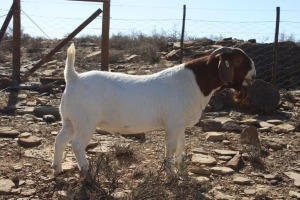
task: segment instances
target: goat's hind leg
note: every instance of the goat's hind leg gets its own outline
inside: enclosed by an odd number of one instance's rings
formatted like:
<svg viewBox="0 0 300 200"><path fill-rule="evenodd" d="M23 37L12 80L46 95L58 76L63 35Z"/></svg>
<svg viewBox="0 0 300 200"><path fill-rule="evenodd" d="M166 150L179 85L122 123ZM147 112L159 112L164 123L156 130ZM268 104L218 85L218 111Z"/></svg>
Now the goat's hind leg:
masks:
<svg viewBox="0 0 300 200"><path fill-rule="evenodd" d="M90 122L80 123L81 127L77 126L75 128L75 134L71 142L73 150L77 160L79 169L85 171L88 169L88 162L86 156L85 150L91 139L94 132L96 128L96 123Z"/></svg>
<svg viewBox="0 0 300 200"><path fill-rule="evenodd" d="M63 124L62 128L57 136L56 136L55 140L54 159L53 157L52 167L54 170L54 175L57 176L61 171L62 173L62 159L64 150L67 145L71 140L73 136L74 132L74 130L71 121L67 120L63 120Z"/></svg>

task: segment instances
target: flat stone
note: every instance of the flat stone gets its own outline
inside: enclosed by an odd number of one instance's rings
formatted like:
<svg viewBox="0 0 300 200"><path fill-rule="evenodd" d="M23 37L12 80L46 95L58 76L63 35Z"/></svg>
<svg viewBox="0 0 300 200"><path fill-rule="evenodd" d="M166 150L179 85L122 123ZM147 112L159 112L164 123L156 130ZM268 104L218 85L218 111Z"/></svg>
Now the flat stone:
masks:
<svg viewBox="0 0 300 200"><path fill-rule="evenodd" d="M68 172L72 171L77 168L77 164L73 162L69 161L65 161L67 162L63 162L62 165L63 171Z"/></svg>
<svg viewBox="0 0 300 200"><path fill-rule="evenodd" d="M1 127L0 130L0 137L14 138L18 136L20 133L17 131L12 129L14 128L10 127Z"/></svg>
<svg viewBox="0 0 300 200"><path fill-rule="evenodd" d="M18 144L25 147L32 147L39 146L41 143L41 139L35 136L31 136L27 138L19 138L18 140Z"/></svg>
<svg viewBox="0 0 300 200"><path fill-rule="evenodd" d="M12 183L14 182L8 179L0 179L0 194L9 194L11 190L15 185L16 184Z"/></svg>
<svg viewBox="0 0 300 200"><path fill-rule="evenodd" d="M224 131L233 132L239 133L242 132L242 131L244 128L236 122L234 122L228 121L230 122L225 122L227 123L223 124L222 128Z"/></svg>
<svg viewBox="0 0 300 200"><path fill-rule="evenodd" d="M220 121L217 121L213 119L204 119L199 122L201 123L199 123L202 128L203 131L208 132L213 132L211 131L219 132L223 131L222 124Z"/></svg>
<svg viewBox="0 0 300 200"><path fill-rule="evenodd" d="M286 140L285 140L278 138L264 138L263 140L266 146L266 147L270 148L274 150L281 150L288 147L287 146Z"/></svg>
<svg viewBox="0 0 300 200"><path fill-rule="evenodd" d="M284 123L286 124L281 124L277 125L272 128L274 132L279 133L287 133L291 132L295 130L295 127L289 124L288 124Z"/></svg>
<svg viewBox="0 0 300 200"><path fill-rule="evenodd" d="M206 140L211 141L221 141L225 139L226 139L226 135L224 133L220 132L207 132L205 135Z"/></svg>
<svg viewBox="0 0 300 200"><path fill-rule="evenodd" d="M197 154L193 154L192 156L192 160L191 158L192 163L198 164L213 165L217 163L216 159L213 157L209 155Z"/></svg>
<svg viewBox="0 0 300 200"><path fill-rule="evenodd" d="M20 134L19 133L18 138L27 138L33 135L31 134L33 133L28 132L24 132Z"/></svg>
<svg viewBox="0 0 300 200"><path fill-rule="evenodd" d="M210 179L204 176L198 176L200 177L196 177L195 180L199 183L204 183L210 181Z"/></svg>
<svg viewBox="0 0 300 200"><path fill-rule="evenodd" d="M225 175L234 173L234 170L228 167L212 167L211 170L213 173L221 175Z"/></svg>
<svg viewBox="0 0 300 200"><path fill-rule="evenodd" d="M34 195L36 193L36 189L24 189L26 190L22 190L21 193L23 196L28 197Z"/></svg>
<svg viewBox="0 0 300 200"><path fill-rule="evenodd" d="M249 126L254 126L259 125L259 123L257 119L249 118L250 119L245 119L241 121L241 123Z"/></svg>
<svg viewBox="0 0 300 200"><path fill-rule="evenodd" d="M233 183L240 185L247 185L251 184L251 180L245 177L236 177L233 179Z"/></svg>
<svg viewBox="0 0 300 200"><path fill-rule="evenodd" d="M201 166L191 166L189 169L189 171L195 174L202 175L210 175L211 173L211 172L210 168Z"/></svg>
<svg viewBox="0 0 300 200"><path fill-rule="evenodd" d="M284 172L285 175L289 177L289 178L294 180L294 185L299 188L300 188L300 174L299 173L291 172Z"/></svg>
<svg viewBox="0 0 300 200"><path fill-rule="evenodd" d="M225 150L214 150L215 153L219 155L226 156L232 156L236 155L239 151Z"/></svg>
<svg viewBox="0 0 300 200"><path fill-rule="evenodd" d="M259 122L259 125L263 128L270 128L275 126L275 125L267 122L261 121L263 122Z"/></svg>
<svg viewBox="0 0 300 200"><path fill-rule="evenodd" d="M270 124L277 125L285 123L281 120L273 119L271 120L267 120L266 122Z"/></svg>
<svg viewBox="0 0 300 200"><path fill-rule="evenodd" d="M239 168L242 162L242 157L238 152L232 159L227 162L226 166L236 170L237 169Z"/></svg>
<svg viewBox="0 0 300 200"><path fill-rule="evenodd" d="M268 180L276 179L276 175L272 174L264 174L263 177Z"/></svg>
<svg viewBox="0 0 300 200"><path fill-rule="evenodd" d="M207 153L203 148L193 148L191 151L191 152L196 153L208 155L208 151Z"/></svg>
<svg viewBox="0 0 300 200"><path fill-rule="evenodd" d="M244 193L248 195L252 195L256 193L256 190L252 189L246 189L245 188Z"/></svg>
<svg viewBox="0 0 300 200"><path fill-rule="evenodd" d="M300 199L300 192L293 191L289 191L289 196L295 198Z"/></svg>

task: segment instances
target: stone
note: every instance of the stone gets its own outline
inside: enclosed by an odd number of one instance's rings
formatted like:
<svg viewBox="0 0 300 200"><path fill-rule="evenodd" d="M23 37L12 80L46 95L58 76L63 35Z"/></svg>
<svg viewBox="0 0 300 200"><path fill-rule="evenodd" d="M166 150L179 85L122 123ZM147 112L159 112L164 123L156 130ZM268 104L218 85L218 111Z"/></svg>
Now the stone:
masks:
<svg viewBox="0 0 300 200"><path fill-rule="evenodd" d="M28 197L34 195L36 193L36 189L26 189L21 191L21 195L26 196L24 197Z"/></svg>
<svg viewBox="0 0 300 200"><path fill-rule="evenodd" d="M9 194L11 190L15 185L16 184L12 183L14 182L8 179L0 179L0 194L5 194L3 195L8 194Z"/></svg>
<svg viewBox="0 0 300 200"><path fill-rule="evenodd" d="M126 58L126 61L131 63L135 63L140 62L140 56L138 55L134 55L136 54L132 55Z"/></svg>
<svg viewBox="0 0 300 200"><path fill-rule="evenodd" d="M77 163L76 163L69 161L65 161L67 162L63 162L62 165L63 171L68 172L75 170L77 167Z"/></svg>
<svg viewBox="0 0 300 200"><path fill-rule="evenodd" d="M300 188L300 174L299 173L291 172L284 172L285 175L289 177L289 178L294 180L294 185L299 188Z"/></svg>
<svg viewBox="0 0 300 200"><path fill-rule="evenodd" d="M202 183L204 183L210 181L210 179L204 176L199 176L193 179L197 180L195 181L201 184Z"/></svg>
<svg viewBox="0 0 300 200"><path fill-rule="evenodd" d="M233 132L239 133L242 132L242 131L244 128L236 122L226 122L222 127L222 128L224 131Z"/></svg>
<svg viewBox="0 0 300 200"><path fill-rule="evenodd" d="M235 200L236 198L230 195L225 194L219 191L218 190L215 194L215 198L213 199L220 200Z"/></svg>
<svg viewBox="0 0 300 200"><path fill-rule="evenodd" d="M238 152L233 158L226 163L226 166L231 168L235 170L238 170L236 169L240 168L242 161L242 157Z"/></svg>
<svg viewBox="0 0 300 200"><path fill-rule="evenodd" d="M54 115L43 115L43 119L46 123L47 122L51 123L56 121L56 119Z"/></svg>
<svg viewBox="0 0 300 200"><path fill-rule="evenodd" d="M41 139L35 136L31 136L27 138L19 138L18 140L18 144L25 147L32 147L39 146L41 143Z"/></svg>
<svg viewBox="0 0 300 200"><path fill-rule="evenodd" d="M232 156L236 155L239 151L225 150L213 150L216 154L224 156Z"/></svg>
<svg viewBox="0 0 300 200"><path fill-rule="evenodd" d="M252 189L245 189L244 192L245 194L250 195L254 195L256 192L256 190Z"/></svg>
<svg viewBox="0 0 300 200"><path fill-rule="evenodd" d="M28 132L24 132L20 134L19 133L18 138L27 138L33 135L31 134L33 133Z"/></svg>
<svg viewBox="0 0 300 200"><path fill-rule="evenodd" d="M226 175L234 173L234 170L228 167L213 167L211 168L210 168L213 174L214 173L220 175Z"/></svg>
<svg viewBox="0 0 300 200"><path fill-rule="evenodd" d="M207 153L203 148L195 148L191 149L191 152L196 153L208 155L208 151Z"/></svg>
<svg viewBox="0 0 300 200"><path fill-rule="evenodd" d="M0 130L0 137L14 138L18 136L20 134L17 130L13 130L13 128L11 127L1 127Z"/></svg>
<svg viewBox="0 0 300 200"><path fill-rule="evenodd" d="M193 154L192 156L192 160L191 158L192 163L198 164L213 165L217 163L216 159L213 157L209 155L197 154Z"/></svg>
<svg viewBox="0 0 300 200"><path fill-rule="evenodd" d="M176 50L173 50L166 55L165 58L166 60L170 61L174 61L179 59L179 57L180 49Z"/></svg>
<svg viewBox="0 0 300 200"><path fill-rule="evenodd" d="M191 166L189 169L190 172L198 175L210 175L211 173L211 172L210 168L201 166Z"/></svg>
<svg viewBox="0 0 300 200"><path fill-rule="evenodd" d="M220 132L207 132L205 135L206 140L211 141L221 141L225 139L226 139L226 135L224 133Z"/></svg>
<svg viewBox="0 0 300 200"><path fill-rule="evenodd" d="M202 128L202 130L206 132L210 132L214 131L215 132L219 132L223 131L222 125L221 122L217 121L213 119L204 119L199 122L201 123L199 123Z"/></svg>
<svg viewBox="0 0 300 200"><path fill-rule="evenodd" d="M270 128L275 126L275 125L267 122L261 121L263 122L259 122L260 127L265 128Z"/></svg>
<svg viewBox="0 0 300 200"><path fill-rule="evenodd" d="M236 177L233 179L233 183L240 185L250 185L251 184L251 180L245 177Z"/></svg>
<svg viewBox="0 0 300 200"><path fill-rule="evenodd" d="M59 107L58 109L58 107L46 106L39 106L34 108L33 112L36 117L43 117L45 115L52 115L56 117L56 119L60 119Z"/></svg>
<svg viewBox="0 0 300 200"><path fill-rule="evenodd" d="M232 156L219 156L218 158L219 160L228 161L232 159Z"/></svg>
<svg viewBox="0 0 300 200"><path fill-rule="evenodd" d="M257 119L250 118L248 119L243 119L241 122L241 123L246 125L249 126L255 126L259 125L259 123Z"/></svg>
<svg viewBox="0 0 300 200"><path fill-rule="evenodd" d="M278 107L280 100L280 96L279 92L275 86L273 84L260 79L256 79L253 84L247 87L247 101L249 102L249 106L252 111L259 113L269 113L275 111Z"/></svg>
<svg viewBox="0 0 300 200"><path fill-rule="evenodd" d="M286 124L281 124L277 125L272 128L274 132L279 133L287 133L291 132L295 130L295 127L292 125L288 124L284 123Z"/></svg>
<svg viewBox="0 0 300 200"><path fill-rule="evenodd" d="M287 148L287 144L286 141L279 138L265 138L262 140L267 148L270 148L274 150L281 150L285 148Z"/></svg>
<svg viewBox="0 0 300 200"><path fill-rule="evenodd" d="M300 199L300 192L293 191L289 191L289 196L295 198Z"/></svg>
<svg viewBox="0 0 300 200"><path fill-rule="evenodd" d="M276 119L273 119L265 121L270 124L277 125L285 123L281 120Z"/></svg>

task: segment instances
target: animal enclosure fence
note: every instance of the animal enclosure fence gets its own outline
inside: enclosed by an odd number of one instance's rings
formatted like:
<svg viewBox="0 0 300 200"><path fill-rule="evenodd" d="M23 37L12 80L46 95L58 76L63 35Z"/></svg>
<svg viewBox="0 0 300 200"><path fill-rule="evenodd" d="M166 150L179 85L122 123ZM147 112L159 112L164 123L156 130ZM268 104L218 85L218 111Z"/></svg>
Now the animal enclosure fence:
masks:
<svg viewBox="0 0 300 200"><path fill-rule="evenodd" d="M207 38L208 43L198 42L192 47L188 46L184 48L184 56L188 56L190 50L200 52L205 52L212 48L213 45L234 46L240 47L246 51L256 63L257 71L257 78L262 79L268 82L272 82L274 78L274 74L273 70L274 62L273 56L275 51L277 51L276 70L276 84L279 89L291 89L300 88L300 47L299 43L300 37L300 22L296 18L292 21L284 20L287 16L299 14L300 11L296 11L282 10L279 28L279 41L277 50L274 50L274 43L276 19L276 10L260 11L262 10L252 10L243 11L243 18L236 20L223 20L222 16L231 12L242 12L237 10L222 10L213 12L220 12L220 16L218 20L211 20L200 18L189 18L189 12L197 11L200 12L209 12L211 11L199 8L190 8L187 6L186 10L187 16L185 22L184 41L199 41L199 39ZM167 9L174 10L179 13L176 17L164 18L145 18L141 17L137 18L127 18L125 10L127 9L126 5L111 5L112 9L120 6L124 11L124 18L116 18L113 14L110 18L110 38L117 35L128 36L143 35L147 37L151 37L161 35L173 42L179 41L182 28L182 8L177 8L173 7L163 8L156 7L156 16L163 16L163 12ZM47 40L58 40L69 33L73 29L84 19L76 16L61 17L59 14L50 16L37 15L37 14L28 12L24 9L21 13L23 36L20 41L25 41L28 35L37 39L41 37ZM95 38L99 40L98 45L101 44L99 34L102 28L101 24L102 16L96 18L93 22L86 27L79 37L86 38ZM254 14L261 15L268 13L274 16L273 20L266 20L254 21L249 17ZM46 45L35 44L32 43L26 47L31 49L27 51L45 51ZM12 37L5 37L1 42L0 46L9 47ZM30 4L42 9L43 6L38 1L32 2L25 0L21 4ZM0 8L0 20L3 20L7 15L9 8L5 9ZM59 6L66 6L72 10L71 2L67 2ZM72 2L72 5L86 6L88 5L76 2ZM153 9L153 7L137 7L136 9ZM78 63L79 61L84 58L78 58ZM95 62L94 66L99 66ZM91 4L92 7L97 4ZM93 50L98 51L96 47Z"/></svg>

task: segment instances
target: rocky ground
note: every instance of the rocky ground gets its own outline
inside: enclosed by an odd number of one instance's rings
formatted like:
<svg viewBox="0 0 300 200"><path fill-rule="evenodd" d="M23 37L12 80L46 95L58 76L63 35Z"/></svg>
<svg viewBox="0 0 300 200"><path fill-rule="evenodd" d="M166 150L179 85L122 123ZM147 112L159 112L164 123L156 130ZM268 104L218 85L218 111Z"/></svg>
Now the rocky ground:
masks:
<svg viewBox="0 0 300 200"><path fill-rule="evenodd" d="M55 178L50 167L53 151L54 140L61 127L57 110L65 84L61 81L64 65L64 60L51 60L43 70L39 70L18 92L13 89L1 91L0 106L1 110L0 125L0 199L89 199L100 199L99 194L106 194L106 199L244 199L300 199L300 131L299 122L300 100L300 90L286 91L280 91L281 99L278 109L267 114L261 114L251 113L248 108L233 102L229 103L225 101L222 93L215 95L206 110L202 120L195 126L186 130L186 171L189 175L180 180L169 180L160 169L163 165L164 145L164 130L154 131L134 137L117 136L97 130L87 149L87 154L92 162L106 173L100 172L101 180L81 175L76 166L76 161L70 145L66 148L63 165L65 173ZM143 65L131 62L137 58L128 56L123 63L111 66L111 70L134 74L148 74L173 65L172 61L162 61L158 64L152 65ZM101 159L107 160L104 155L109 155L109 162L101 165ZM9 68L4 64L1 70L8 72ZM101 193L100 188L106 191ZM109 170L112 165L114 170Z"/></svg>

